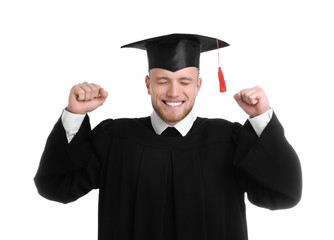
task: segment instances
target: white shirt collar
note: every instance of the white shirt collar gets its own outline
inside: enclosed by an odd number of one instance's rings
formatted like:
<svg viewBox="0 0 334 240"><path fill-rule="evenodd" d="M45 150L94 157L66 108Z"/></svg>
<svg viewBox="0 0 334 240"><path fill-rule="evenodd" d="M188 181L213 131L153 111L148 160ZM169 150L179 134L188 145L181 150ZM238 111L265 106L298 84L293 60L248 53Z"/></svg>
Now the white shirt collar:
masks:
<svg viewBox="0 0 334 240"><path fill-rule="evenodd" d="M193 124L196 119L196 116L191 112L182 120L178 123L176 125L172 126L168 124L159 117L155 111L153 111L153 113L151 115L151 123L155 132L159 135L168 127L174 127L179 131L182 136L185 136L190 130Z"/></svg>

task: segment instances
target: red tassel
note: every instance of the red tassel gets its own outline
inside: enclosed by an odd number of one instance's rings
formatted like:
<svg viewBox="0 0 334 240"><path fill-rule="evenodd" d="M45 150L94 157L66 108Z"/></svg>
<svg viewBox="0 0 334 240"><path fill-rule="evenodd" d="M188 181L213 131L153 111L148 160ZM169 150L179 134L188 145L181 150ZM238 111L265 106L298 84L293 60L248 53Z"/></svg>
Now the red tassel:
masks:
<svg viewBox="0 0 334 240"><path fill-rule="evenodd" d="M226 92L226 86L222 70L221 71L221 67L219 67L218 71L218 75L220 86L220 92Z"/></svg>
<svg viewBox="0 0 334 240"><path fill-rule="evenodd" d="M223 73L220 66L219 48L219 43L217 38L216 40L217 44L218 60L219 69L218 70L218 75L220 86L220 92L226 92L226 86L224 78Z"/></svg>

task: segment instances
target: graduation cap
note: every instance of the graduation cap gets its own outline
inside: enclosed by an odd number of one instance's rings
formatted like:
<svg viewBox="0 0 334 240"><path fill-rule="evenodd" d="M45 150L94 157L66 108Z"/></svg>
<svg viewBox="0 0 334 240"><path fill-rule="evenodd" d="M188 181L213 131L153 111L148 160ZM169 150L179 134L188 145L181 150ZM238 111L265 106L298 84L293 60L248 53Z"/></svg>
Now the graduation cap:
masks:
<svg viewBox="0 0 334 240"><path fill-rule="evenodd" d="M218 39L194 34L169 34L171 35L166 35L148 39L132 43L123 46L120 48L137 48L147 51L149 70L156 68L161 68L174 72L187 67L195 67L199 68L200 53L229 46L229 44ZM219 51L218 52L218 63L219 65L218 74L220 85L220 92L226 92L226 87L223 74L220 66Z"/></svg>

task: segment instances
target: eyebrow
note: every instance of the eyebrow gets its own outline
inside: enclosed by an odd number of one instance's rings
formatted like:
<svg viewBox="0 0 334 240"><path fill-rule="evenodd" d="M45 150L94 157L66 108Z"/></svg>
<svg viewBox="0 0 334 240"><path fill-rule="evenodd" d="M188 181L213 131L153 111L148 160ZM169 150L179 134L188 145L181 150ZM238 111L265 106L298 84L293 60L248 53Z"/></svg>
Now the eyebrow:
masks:
<svg viewBox="0 0 334 240"><path fill-rule="evenodd" d="M155 78L155 80L159 81L160 80L169 80L170 78L162 76L160 77Z"/></svg>
<svg viewBox="0 0 334 240"><path fill-rule="evenodd" d="M180 81L184 80L188 81L192 81L193 79L189 77L190 78L186 77L183 77L177 80L182 80Z"/></svg>
<svg viewBox="0 0 334 240"><path fill-rule="evenodd" d="M179 81L190 81L194 80L190 77L182 77L180 78L176 79ZM155 78L156 81L163 80L171 80L171 78L163 76Z"/></svg>

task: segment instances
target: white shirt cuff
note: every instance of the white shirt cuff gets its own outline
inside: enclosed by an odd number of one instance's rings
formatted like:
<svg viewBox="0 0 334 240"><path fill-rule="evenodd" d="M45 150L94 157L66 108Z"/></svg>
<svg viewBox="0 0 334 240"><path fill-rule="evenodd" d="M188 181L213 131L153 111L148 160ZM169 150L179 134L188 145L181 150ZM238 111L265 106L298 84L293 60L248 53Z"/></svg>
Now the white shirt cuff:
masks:
<svg viewBox="0 0 334 240"><path fill-rule="evenodd" d="M64 109L61 117L62 123L65 130L68 141L69 142L70 142L79 130L84 119L86 115L87 114L74 114Z"/></svg>
<svg viewBox="0 0 334 240"><path fill-rule="evenodd" d="M252 126L258 136L259 137L260 137L263 131L268 124L272 118L273 112L274 111L270 108L268 111L258 116L251 118L248 119Z"/></svg>

